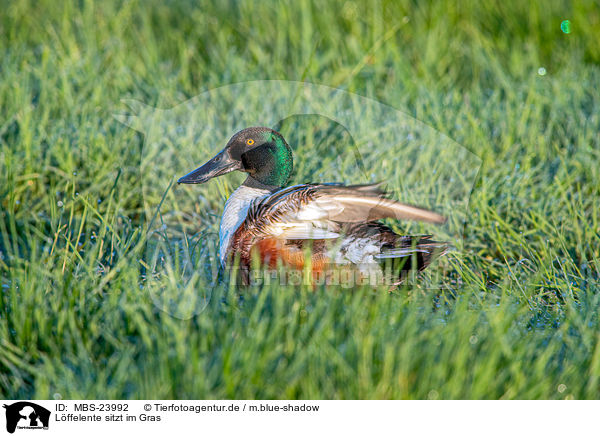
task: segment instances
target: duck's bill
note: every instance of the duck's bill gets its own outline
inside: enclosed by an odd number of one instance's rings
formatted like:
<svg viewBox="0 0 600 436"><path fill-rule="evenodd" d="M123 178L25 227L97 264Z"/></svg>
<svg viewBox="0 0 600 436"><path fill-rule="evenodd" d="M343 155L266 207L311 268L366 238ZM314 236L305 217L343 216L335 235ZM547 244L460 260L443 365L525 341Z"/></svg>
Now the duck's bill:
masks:
<svg viewBox="0 0 600 436"><path fill-rule="evenodd" d="M178 181L178 183L193 184L197 184L204 183L213 178L230 172L236 170L241 169L241 162L232 159L225 149L210 160L200 167L182 177Z"/></svg>

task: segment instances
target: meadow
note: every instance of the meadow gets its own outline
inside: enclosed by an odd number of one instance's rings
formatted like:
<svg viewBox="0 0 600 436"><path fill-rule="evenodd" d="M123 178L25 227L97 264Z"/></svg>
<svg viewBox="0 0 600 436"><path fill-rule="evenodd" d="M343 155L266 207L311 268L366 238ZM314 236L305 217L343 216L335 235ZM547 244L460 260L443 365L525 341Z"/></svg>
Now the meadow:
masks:
<svg viewBox="0 0 600 436"><path fill-rule="evenodd" d="M168 399L599 399L600 391L600 6L594 1L569 2L469 1L459 3L396 1L281 2L104 1L0 0L0 397L28 399ZM146 135L120 122L114 115L129 110L121 101L138 100L149 106L168 109L222 85L264 79L303 81L333 87L386 104L423 123L478 156L481 161L461 224L460 246L439 263L452 273L442 289L432 289L416 283L391 291L366 286L341 291L274 285L254 286L239 292L223 280L194 316L178 317L160 307L144 284L148 235L164 215L157 210L176 171L160 160L150 168L144 158ZM329 165L343 152L332 138L345 136L329 124L311 136L306 131L324 121L310 118L283 126L300 146L296 177L304 180ZM202 196L202 220L214 232L226 198L237 185L233 177L167 199L185 205ZM389 156L395 149L379 142L373 156ZM379 175L365 155L365 170L376 179ZM146 180L156 180L156 193L148 196ZM421 157L439 165L435 152ZM276 96L255 94L251 97L268 101ZM200 164L193 155L187 165Z"/></svg>

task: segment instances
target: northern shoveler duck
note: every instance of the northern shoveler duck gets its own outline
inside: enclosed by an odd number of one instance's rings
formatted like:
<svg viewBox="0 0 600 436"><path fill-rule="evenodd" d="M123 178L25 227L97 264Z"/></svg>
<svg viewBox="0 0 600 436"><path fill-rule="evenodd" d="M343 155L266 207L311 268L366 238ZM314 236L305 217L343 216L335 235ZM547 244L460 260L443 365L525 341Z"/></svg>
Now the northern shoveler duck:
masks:
<svg viewBox="0 0 600 436"><path fill-rule="evenodd" d="M236 170L248 173L246 180L232 194L226 202L220 226L220 259L223 266L234 257L239 256L240 266L250 268L253 253L259 255L262 264L273 268L280 262L285 266L302 269L309 260L314 273L335 265L353 265L360 270L381 264L391 259L402 259L401 270L423 270L436 257L446 250L448 244L434 241L428 236L411 236L399 235L377 221L386 218L416 220L441 224L446 218L434 212L392 200L380 189L380 184L345 186L341 184L303 184L284 187L292 173L293 161L291 149L280 133L265 127L251 127L236 133L221 152L200 167L179 179L177 183L194 184L204 183L213 178ZM308 257L306 248L310 248Z"/></svg>

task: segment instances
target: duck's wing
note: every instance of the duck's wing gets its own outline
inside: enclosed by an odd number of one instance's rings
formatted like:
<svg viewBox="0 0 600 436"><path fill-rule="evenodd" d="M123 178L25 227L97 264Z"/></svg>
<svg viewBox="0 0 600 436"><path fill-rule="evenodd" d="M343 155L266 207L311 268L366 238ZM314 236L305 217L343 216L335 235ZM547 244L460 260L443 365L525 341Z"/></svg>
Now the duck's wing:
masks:
<svg viewBox="0 0 600 436"><path fill-rule="evenodd" d="M379 184L346 186L338 184L304 184L289 187L276 192L254 203L249 209L245 223L246 231L258 231L264 235L284 239L326 239L338 237L342 223L358 223L390 218L402 220L415 220L441 224L446 221L444 217L437 213L390 199L381 188Z"/></svg>
<svg viewBox="0 0 600 436"><path fill-rule="evenodd" d="M379 184L346 186L337 184L323 185L305 184L288 187L261 199L255 200L249 208L246 218L233 237L232 252L241 254L242 263L249 264L251 251L256 249L263 263L275 266L278 258L285 264L300 268L304 267L305 255L305 246L309 246L311 251L311 265L318 270L330 261L328 248L342 234L354 233L351 228L384 218L408 219L439 223L445 222L445 218L436 213L389 199L381 189ZM356 239L357 233L350 238L345 237L342 243ZM399 257L400 253L389 253L390 257ZM346 252L352 248L346 246Z"/></svg>

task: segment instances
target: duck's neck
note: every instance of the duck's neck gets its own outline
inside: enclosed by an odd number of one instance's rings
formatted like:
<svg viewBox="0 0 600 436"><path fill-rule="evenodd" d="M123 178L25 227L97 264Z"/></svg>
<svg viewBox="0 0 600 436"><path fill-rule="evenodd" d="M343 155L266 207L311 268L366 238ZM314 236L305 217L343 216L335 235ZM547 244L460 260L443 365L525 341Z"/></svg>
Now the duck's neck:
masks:
<svg viewBox="0 0 600 436"><path fill-rule="evenodd" d="M274 192L281 189L283 187L279 186L265 184L257 180L250 175L248 175L248 176L241 186L245 186L251 188L270 191L270 192Z"/></svg>

